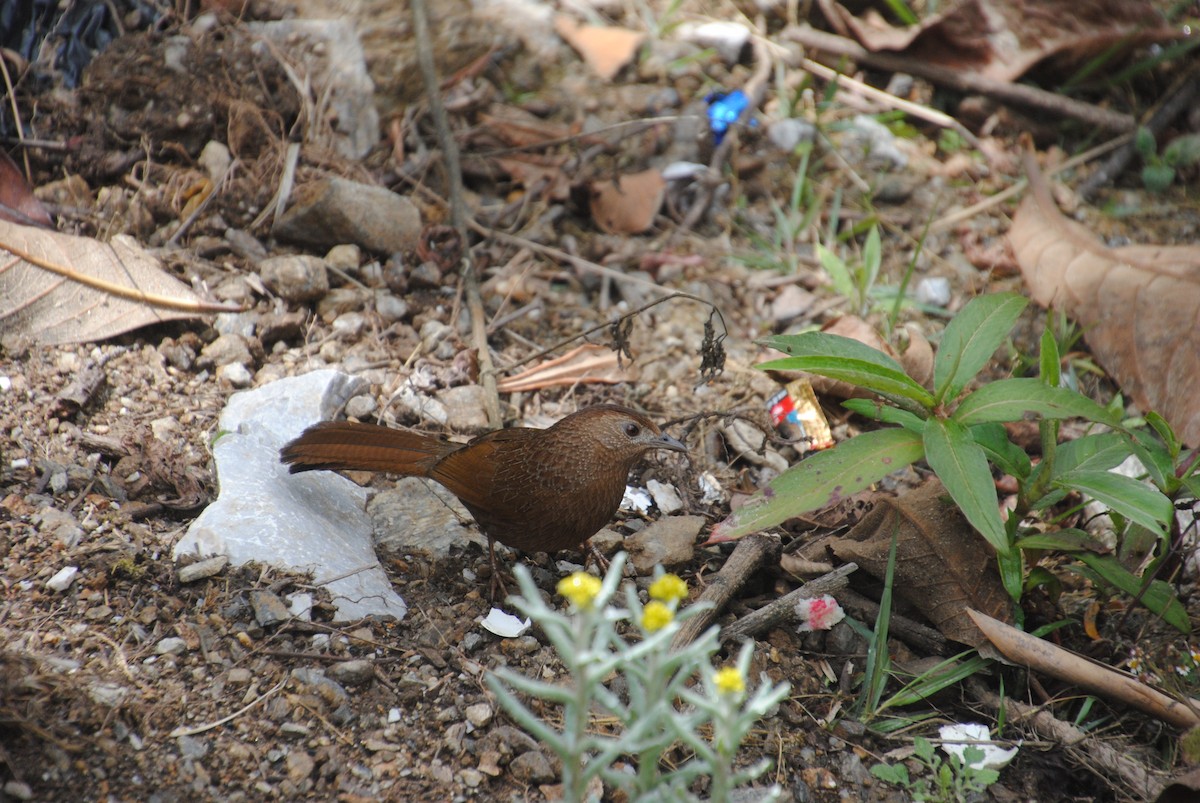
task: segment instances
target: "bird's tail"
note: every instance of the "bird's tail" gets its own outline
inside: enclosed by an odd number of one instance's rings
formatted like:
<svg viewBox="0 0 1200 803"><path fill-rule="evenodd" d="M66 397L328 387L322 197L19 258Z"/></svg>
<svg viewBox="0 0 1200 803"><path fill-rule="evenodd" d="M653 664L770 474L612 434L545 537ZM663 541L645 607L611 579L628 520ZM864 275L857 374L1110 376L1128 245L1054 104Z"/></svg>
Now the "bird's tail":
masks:
<svg viewBox="0 0 1200 803"><path fill-rule="evenodd" d="M280 450L281 461L289 465L290 474L313 470L356 470L385 472L405 476L427 476L443 457L460 449L463 445L407 431L371 424L347 422L322 422L311 427Z"/></svg>

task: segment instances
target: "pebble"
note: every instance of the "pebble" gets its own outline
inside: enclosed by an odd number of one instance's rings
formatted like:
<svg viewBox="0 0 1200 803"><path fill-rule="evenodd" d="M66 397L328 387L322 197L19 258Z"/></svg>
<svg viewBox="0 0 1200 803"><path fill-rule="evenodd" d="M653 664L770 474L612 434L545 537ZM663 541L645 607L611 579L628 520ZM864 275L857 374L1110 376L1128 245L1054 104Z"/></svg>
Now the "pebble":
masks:
<svg viewBox="0 0 1200 803"><path fill-rule="evenodd" d="M541 752L537 750L530 750L515 757L509 765L509 770L515 779L527 783L545 783L555 779L555 774L548 758Z"/></svg>
<svg viewBox="0 0 1200 803"><path fill-rule="evenodd" d="M359 246L352 244L341 244L331 247L325 256L326 263L330 266L348 272L357 270L362 260L362 252Z"/></svg>
<svg viewBox="0 0 1200 803"><path fill-rule="evenodd" d="M363 420L372 414L377 408L377 403L374 397L370 395L358 395L348 401L346 407L346 412L347 416Z"/></svg>
<svg viewBox="0 0 1200 803"><path fill-rule="evenodd" d="M925 277L919 281L914 293L918 303L939 307L945 307L951 301L951 289L949 280L943 277Z"/></svg>
<svg viewBox="0 0 1200 803"><path fill-rule="evenodd" d="M684 564L692 558L697 537L705 523L705 518L698 516L672 516L657 520L641 531L626 539L625 544L630 554L630 561L640 574L646 575L651 573L655 566L661 565L668 569Z"/></svg>
<svg viewBox="0 0 1200 803"><path fill-rule="evenodd" d="M293 195L293 205L285 212L272 232L278 238L312 246L327 247L350 243L355 244L366 250L383 254L412 250L416 245L422 226L420 210L411 200L378 186L363 184L340 178L321 179L298 187Z"/></svg>
<svg viewBox="0 0 1200 803"><path fill-rule="evenodd" d="M219 367L217 371L217 376L218 380L228 382L233 388L246 388L252 385L253 381L253 377L245 365L238 363L233 363Z"/></svg>
<svg viewBox="0 0 1200 803"><path fill-rule="evenodd" d="M14 780L10 780L3 785L3 792L5 796L24 801L32 800L33 796L32 788L26 783Z"/></svg>
<svg viewBox="0 0 1200 803"><path fill-rule="evenodd" d="M187 645L183 638L176 637L167 637L159 641L155 648L155 652L160 655L165 655L170 654L175 655L179 655L187 651Z"/></svg>
<svg viewBox="0 0 1200 803"><path fill-rule="evenodd" d="M376 295L375 302L375 308L384 323L390 324L405 319L409 313L409 306L405 300L395 295L385 292L381 292Z"/></svg>
<svg viewBox="0 0 1200 803"><path fill-rule="evenodd" d="M229 562L229 557L225 555L219 555L180 568L177 575L180 583L185 584L193 582L213 576L223 571Z"/></svg>
<svg viewBox="0 0 1200 803"><path fill-rule="evenodd" d="M326 671L326 675L331 679L345 685L352 686L363 685L369 682L374 676L374 666L371 661L364 659L355 659L347 661L333 663Z"/></svg>
<svg viewBox="0 0 1200 803"><path fill-rule="evenodd" d="M74 566L68 566L59 570L56 574L46 581L47 588L59 592L64 591L72 585L80 571L78 567Z"/></svg>
<svg viewBox="0 0 1200 803"><path fill-rule="evenodd" d="M491 722L494 714L492 706L487 703L479 703L468 706L465 711L466 720L476 728L480 728L484 727Z"/></svg>
<svg viewBox="0 0 1200 803"><path fill-rule="evenodd" d="M264 259L258 266L258 271L264 283L270 290L286 300L292 302L314 301L323 297L330 290L326 264L322 259L309 255L285 255Z"/></svg>
<svg viewBox="0 0 1200 803"><path fill-rule="evenodd" d="M683 509L683 503L676 488L672 485L660 482L650 478L647 482L647 489L654 499L656 505L663 514L671 514Z"/></svg>
<svg viewBox="0 0 1200 803"><path fill-rule="evenodd" d="M209 747L206 741L187 735L182 735L177 738L177 743L180 749L181 754L184 758L195 759L200 759L207 755Z"/></svg>
<svg viewBox="0 0 1200 803"><path fill-rule="evenodd" d="M465 768L460 771L460 777L464 785L470 788L476 788L483 782L484 778L483 774L479 771L473 768Z"/></svg>
<svg viewBox="0 0 1200 803"><path fill-rule="evenodd" d="M236 363L247 365L254 361L246 338L239 334L230 333L221 335L203 348L198 363L200 367L219 367Z"/></svg>
<svg viewBox="0 0 1200 803"><path fill-rule="evenodd" d="M277 595L267 590L261 589L254 589L249 592L248 597L255 619L263 627L273 626L289 619L291 615L289 609Z"/></svg>
<svg viewBox="0 0 1200 803"><path fill-rule="evenodd" d="M228 671L226 679L227 684L231 686L244 686L249 684L252 679L252 674L250 670L243 667L234 667Z"/></svg>
<svg viewBox="0 0 1200 803"><path fill-rule="evenodd" d="M289 779L294 783L299 783L311 776L315 767L315 762L307 751L298 748L292 750L288 753L285 761L286 771Z"/></svg>
<svg viewBox="0 0 1200 803"><path fill-rule="evenodd" d="M800 144L806 142L810 142L814 139L816 131L815 126L804 119L789 118L776 121L769 126L767 133L769 141L781 151L790 152Z"/></svg>

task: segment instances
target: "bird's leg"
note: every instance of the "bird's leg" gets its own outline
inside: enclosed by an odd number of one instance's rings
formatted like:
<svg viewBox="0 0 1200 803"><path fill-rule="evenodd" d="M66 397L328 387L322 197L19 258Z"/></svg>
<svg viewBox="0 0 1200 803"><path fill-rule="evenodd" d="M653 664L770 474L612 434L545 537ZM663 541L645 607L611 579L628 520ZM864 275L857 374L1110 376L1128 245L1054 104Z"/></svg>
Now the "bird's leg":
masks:
<svg viewBox="0 0 1200 803"><path fill-rule="evenodd" d="M585 570L588 557L594 560L601 574L606 574L611 563L590 540L584 543L586 548L585 555Z"/></svg>
<svg viewBox="0 0 1200 803"><path fill-rule="evenodd" d="M495 541L489 534L488 538L489 548L489 558L491 570L490 593L491 600L494 604L498 599L502 601L508 597L508 593L499 567L495 553Z"/></svg>

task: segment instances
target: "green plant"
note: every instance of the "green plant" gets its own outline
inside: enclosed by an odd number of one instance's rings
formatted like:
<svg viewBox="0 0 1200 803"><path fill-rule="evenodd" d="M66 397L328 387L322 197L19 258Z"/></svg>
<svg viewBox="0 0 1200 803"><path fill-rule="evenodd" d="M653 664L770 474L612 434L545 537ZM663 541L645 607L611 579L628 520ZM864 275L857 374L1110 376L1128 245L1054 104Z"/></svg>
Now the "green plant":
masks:
<svg viewBox="0 0 1200 803"><path fill-rule="evenodd" d="M1200 134L1183 135L1173 139L1159 156L1154 136L1147 128L1139 128L1136 133L1134 145L1144 164L1141 175L1144 186L1152 192L1164 192L1174 181L1178 169L1200 164Z"/></svg>
<svg viewBox="0 0 1200 803"><path fill-rule="evenodd" d="M867 315L872 305L871 294L878 278L882 259L881 242L878 225L873 223L869 228L859 259L849 264L831 249L819 243L815 245L816 255L822 267L828 275L835 290L849 301L853 312L861 316Z"/></svg>
<svg viewBox="0 0 1200 803"><path fill-rule="evenodd" d="M1069 528L1040 532L1021 528L1027 517L1041 515L1076 491L1109 507L1118 525L1143 528L1161 542L1160 561L1166 553L1175 519L1172 499L1184 489L1194 493L1196 461L1181 461L1182 446L1161 417L1149 413L1150 431L1136 431L1123 426L1120 411L1101 406L1077 391L1061 387L1060 360L1053 336L1042 333L1039 378L1006 378L966 391L1005 339L1029 301L1017 294L1005 293L973 298L947 325L935 358L932 390L917 383L890 357L857 341L824 333L775 336L759 341L791 356L759 365L759 369L804 370L870 389L880 400L850 400L844 406L891 426L857 436L788 469L712 531L712 543L737 538L846 497L905 465L924 458L972 526L995 550L1001 579L1012 600L1019 602L1028 584L1045 581L1045 569L1024 566L1025 551L1052 550L1073 556L1087 574L1130 595L1183 632L1191 631L1187 613L1169 584L1153 578L1153 565L1140 577L1111 555L1095 550L1087 533ZM1043 457L1035 467L1027 454L1010 440L1003 424L1020 420L1030 413L1037 417ZM992 473L993 466L1018 480L1016 507L1002 519ZM1059 420L1076 417L1110 428L1058 445ZM1152 485L1109 471L1134 454L1145 464Z"/></svg>
<svg viewBox="0 0 1200 803"><path fill-rule="evenodd" d="M651 601L643 606L631 586L625 588L625 609L613 605L626 557L623 552L615 557L604 580L578 572L560 582L557 591L571 601L571 613L563 613L545 604L525 567L515 567L521 594L511 602L543 629L571 678L564 684L552 684L501 668L486 681L512 719L553 750L562 761L564 801L585 801L589 783L598 777L633 801L682 801L698 799L689 789L701 776L709 779L707 797L726 801L735 789L768 769L765 760L745 769L734 769L736 752L755 723L788 695L788 685L764 681L748 697L745 688L753 647L747 642L734 665L713 672L710 661L718 649L718 627L713 627L689 645L673 651L670 644L681 623L704 607L695 605L676 615L677 605L688 594L682 579L660 573L650 590ZM518 692L561 707L561 728L550 725L520 699ZM677 743L691 751L690 757L664 770L659 759ZM603 735L590 727L596 715L611 716L621 728L615 735ZM617 630L620 622L632 622L640 638L632 644ZM624 698L605 685L617 675L624 679ZM626 772L613 765L622 758L637 765L635 773ZM762 790L766 800L778 797L778 787Z"/></svg>
<svg viewBox="0 0 1200 803"><path fill-rule="evenodd" d="M871 774L892 785L905 789L915 801L928 801L940 803L958 803L984 791L999 778L999 773L995 770L978 766L984 757L983 750L974 746L966 746L962 758L952 753L943 760L936 752L932 743L924 738L915 736L913 758L926 769L928 773L915 777L910 777L907 767L901 762L893 765L877 764L871 767Z"/></svg>

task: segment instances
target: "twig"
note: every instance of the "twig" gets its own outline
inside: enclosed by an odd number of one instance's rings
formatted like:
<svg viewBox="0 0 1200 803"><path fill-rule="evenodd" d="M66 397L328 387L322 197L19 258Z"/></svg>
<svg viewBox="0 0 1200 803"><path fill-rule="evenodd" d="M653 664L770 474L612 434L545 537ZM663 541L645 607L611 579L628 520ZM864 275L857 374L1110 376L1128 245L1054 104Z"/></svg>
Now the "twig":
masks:
<svg viewBox="0 0 1200 803"><path fill-rule="evenodd" d="M707 629L742 586L766 564L777 560L781 547L778 539L764 534L755 534L742 539L718 573L712 578L700 596L693 604L710 603L710 607L687 620L672 641L672 649L677 650L688 645ZM721 638L725 641L725 630Z"/></svg>
<svg viewBox="0 0 1200 803"><path fill-rule="evenodd" d="M177 738L181 736L192 736L218 727L237 718L255 706L264 701L282 689L290 678L286 673L281 681L275 686L238 710L225 717L209 723L188 728L177 728L168 734L169 738Z"/></svg>
<svg viewBox="0 0 1200 803"><path fill-rule="evenodd" d="M809 599L838 591L847 585L849 575L858 569L857 564L848 563L827 574L812 580L767 605L736 621L722 630L721 637L722 643L755 636L780 624L793 620L796 615L795 609L800 600Z"/></svg>
<svg viewBox="0 0 1200 803"><path fill-rule="evenodd" d="M980 93L1010 104L1040 109L1080 120L1100 129L1123 133L1135 129L1136 121L1132 116L1111 111L1029 86L985 78L976 74L931 64L902 55L872 52L846 38L813 29L806 25L786 28L780 36L810 49L853 60L880 69L911 74L959 91Z"/></svg>
<svg viewBox="0 0 1200 803"><path fill-rule="evenodd" d="M472 334L479 361L481 383L484 389L484 405L491 429L499 429L503 424L496 385L496 374L487 340L487 329L476 267L468 246L468 220L462 190L461 168L457 146L450 131L433 60L431 36L425 0L412 0L411 4L419 63L426 89L427 98L445 162L452 222L458 233L462 247L461 269L471 321Z"/></svg>

